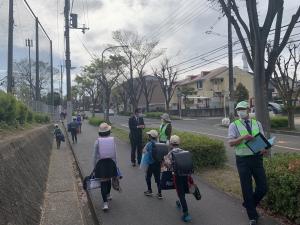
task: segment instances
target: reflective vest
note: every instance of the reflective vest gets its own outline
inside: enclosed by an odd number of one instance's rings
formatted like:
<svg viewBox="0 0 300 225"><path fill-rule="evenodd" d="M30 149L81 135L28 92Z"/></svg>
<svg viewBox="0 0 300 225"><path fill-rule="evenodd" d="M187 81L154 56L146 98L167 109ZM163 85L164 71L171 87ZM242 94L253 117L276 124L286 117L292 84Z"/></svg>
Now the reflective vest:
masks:
<svg viewBox="0 0 300 225"><path fill-rule="evenodd" d="M159 141L163 142L167 142L167 140L166 129L168 125L168 123L164 124L162 124L160 125L159 134Z"/></svg>
<svg viewBox="0 0 300 225"><path fill-rule="evenodd" d="M246 141L244 139L239 145L235 146L235 152L237 156L244 156L253 155L253 153L245 144ZM237 128L241 137L242 136L249 134L245 126L242 122L241 120L235 120L234 123ZM254 136L260 132L258 124L256 120L255 119L251 119L250 121L252 133L250 135Z"/></svg>

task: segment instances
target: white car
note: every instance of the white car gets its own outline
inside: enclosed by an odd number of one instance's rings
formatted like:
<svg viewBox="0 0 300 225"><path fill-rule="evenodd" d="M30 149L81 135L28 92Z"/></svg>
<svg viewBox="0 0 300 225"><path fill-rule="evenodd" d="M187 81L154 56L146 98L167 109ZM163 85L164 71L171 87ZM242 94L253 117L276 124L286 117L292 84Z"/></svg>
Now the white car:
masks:
<svg viewBox="0 0 300 225"><path fill-rule="evenodd" d="M251 118L255 118L255 108L254 107L250 109L249 117ZM268 107L269 112L269 116L270 118L275 116L275 115L271 107Z"/></svg>

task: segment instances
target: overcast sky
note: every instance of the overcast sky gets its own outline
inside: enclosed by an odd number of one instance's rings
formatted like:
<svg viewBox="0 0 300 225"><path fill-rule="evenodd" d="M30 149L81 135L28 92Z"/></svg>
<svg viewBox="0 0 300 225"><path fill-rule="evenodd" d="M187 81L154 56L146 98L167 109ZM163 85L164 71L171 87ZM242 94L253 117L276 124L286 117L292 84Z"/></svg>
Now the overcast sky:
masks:
<svg viewBox="0 0 300 225"><path fill-rule="evenodd" d="M71 30L71 52L72 66L79 68L89 63L91 58L87 50L91 53L101 55L104 46L108 44L116 44L112 39L112 30L123 29L135 31L149 38L156 38L160 40L159 48L166 49L167 56L172 56L173 63L177 64L190 58L210 51L225 44L227 40L227 23L226 18L222 18L214 5L209 4L207 0L74 0L72 12L79 15L78 23L81 27L83 23L91 29L84 34L79 30ZM64 21L63 14L64 0L27 0L30 5L40 20L53 42L54 57L54 66L62 64L64 55L64 41L63 37ZM15 0L14 14L15 20L15 31L14 48L15 60L28 57L28 50L25 46L25 38L34 39L34 22L22 0ZM6 70L7 40L7 0L0 0L0 19L2 28L0 35L0 73ZM286 0L283 24L288 24L291 15L299 5L299 0ZM186 75L198 73L202 70L211 69L228 64L226 58L181 75L181 79ZM40 33L43 37L40 43L41 52L41 59L49 60L49 43L41 31ZM204 59L181 65L180 70L199 63L206 64L205 60L224 54L226 49ZM234 53L234 65L242 67L241 54ZM259 5L259 13L263 18L267 6L264 0ZM241 5L242 15L246 9ZM233 47L238 53L239 46ZM73 75L79 70L73 70ZM236 40L236 34L233 39Z"/></svg>

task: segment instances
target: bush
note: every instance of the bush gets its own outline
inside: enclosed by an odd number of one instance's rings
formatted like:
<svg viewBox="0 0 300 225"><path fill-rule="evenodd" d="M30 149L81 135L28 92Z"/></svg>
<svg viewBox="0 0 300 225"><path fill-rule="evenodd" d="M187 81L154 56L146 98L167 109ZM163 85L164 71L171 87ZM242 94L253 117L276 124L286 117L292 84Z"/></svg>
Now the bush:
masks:
<svg viewBox="0 0 300 225"><path fill-rule="evenodd" d="M28 112L28 110L27 106L25 106L22 102L18 101L17 100L16 109L16 119L19 123L20 124L24 124L26 121L27 116Z"/></svg>
<svg viewBox="0 0 300 225"><path fill-rule="evenodd" d="M271 128L287 128L288 126L288 118L283 116L275 116L270 118L271 124Z"/></svg>
<svg viewBox="0 0 300 225"><path fill-rule="evenodd" d="M118 113L119 115L126 116L130 116L133 114L130 112L126 112L122 111Z"/></svg>
<svg viewBox="0 0 300 225"><path fill-rule="evenodd" d="M278 213L292 220L298 224L300 224L300 154L290 153L280 154L275 154L271 159L265 159L265 166L269 189L267 194L263 202L264 206L276 213Z"/></svg>
<svg viewBox="0 0 300 225"><path fill-rule="evenodd" d="M89 118L89 124L94 126L98 126L103 122L104 122L106 121L102 118L98 117L93 117Z"/></svg>
<svg viewBox="0 0 300 225"><path fill-rule="evenodd" d="M11 95L7 94L2 91L0 91L0 122L2 121L8 124L12 124L15 122L16 118L16 99Z"/></svg>
<svg viewBox="0 0 300 225"><path fill-rule="evenodd" d="M33 121L33 112L30 110L28 110L27 115L27 121L28 123L32 123Z"/></svg>
<svg viewBox="0 0 300 225"><path fill-rule="evenodd" d="M50 119L48 115L47 114L39 113L34 113L34 121L38 123L46 123L50 122Z"/></svg>
<svg viewBox="0 0 300 225"><path fill-rule="evenodd" d="M182 149L190 151L193 155L193 159L195 167L199 169L207 167L219 167L223 166L227 159L225 149L224 143L221 141L212 139L205 136L196 134L189 132L182 132L176 131L172 133L178 135L181 139L181 144L180 146ZM146 143L148 139L146 132L150 130L149 128L144 130L143 142Z"/></svg>

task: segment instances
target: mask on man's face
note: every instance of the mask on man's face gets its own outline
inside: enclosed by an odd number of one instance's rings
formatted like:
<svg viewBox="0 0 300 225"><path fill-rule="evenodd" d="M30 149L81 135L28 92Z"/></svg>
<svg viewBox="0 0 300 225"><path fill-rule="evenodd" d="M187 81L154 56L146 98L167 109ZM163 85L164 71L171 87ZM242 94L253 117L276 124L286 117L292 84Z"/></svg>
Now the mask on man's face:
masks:
<svg viewBox="0 0 300 225"><path fill-rule="evenodd" d="M237 112L237 113L239 117L239 118L243 119L247 117L248 115L248 110L240 110L238 111Z"/></svg>

